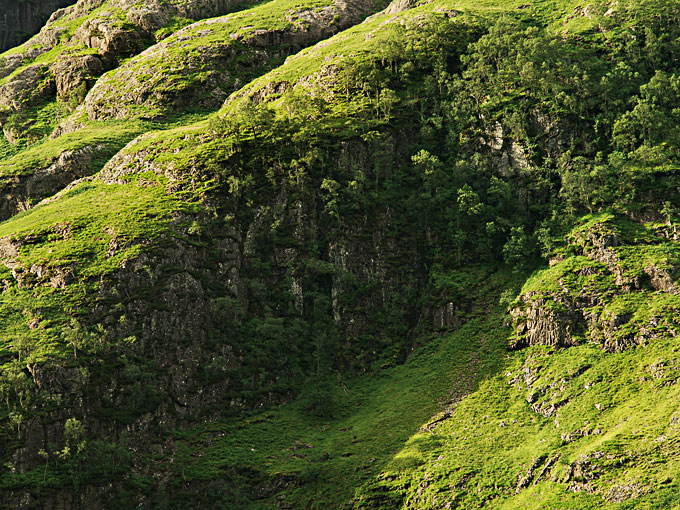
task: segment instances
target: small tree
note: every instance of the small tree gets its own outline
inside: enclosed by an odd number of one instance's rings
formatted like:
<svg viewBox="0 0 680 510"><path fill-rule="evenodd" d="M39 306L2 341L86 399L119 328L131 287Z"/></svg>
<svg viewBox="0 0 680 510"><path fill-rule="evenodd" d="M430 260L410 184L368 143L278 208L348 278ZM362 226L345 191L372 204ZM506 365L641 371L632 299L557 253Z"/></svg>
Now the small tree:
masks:
<svg viewBox="0 0 680 510"><path fill-rule="evenodd" d="M56 454L64 460L71 458L76 464L76 469L71 472L74 488L78 487L81 470L82 460L82 454L85 450L87 445L85 438L85 428L81 421L74 417L72 417L65 422L64 429L64 435L66 443L63 449Z"/></svg>
<svg viewBox="0 0 680 510"><path fill-rule="evenodd" d="M49 458L49 453L44 449L40 449L37 454L45 460L45 464L43 476L43 483L44 481L45 483L48 466Z"/></svg>
<svg viewBox="0 0 680 510"><path fill-rule="evenodd" d="M529 235L525 233L524 226L511 227L510 236L503 248L504 261L509 265L513 267L513 271L517 272L525 268L528 262L533 255L534 249L534 245L533 241Z"/></svg>
<svg viewBox="0 0 680 510"><path fill-rule="evenodd" d="M444 211L442 200L443 193L447 180L447 176L443 169L443 166L438 157L425 150L421 150L412 156L411 160L418 174L422 177L424 186L426 191L439 205L440 212Z"/></svg>
<svg viewBox="0 0 680 510"><path fill-rule="evenodd" d="M70 345L72 347L74 356L77 360L78 347L79 348L83 345L85 338L85 332L80 324L76 318L72 318L68 327L63 331L63 336L69 346Z"/></svg>
<svg viewBox="0 0 680 510"><path fill-rule="evenodd" d="M660 211L666 222L669 227L672 223L673 219L677 214L677 209L670 201L666 201Z"/></svg>
<svg viewBox="0 0 680 510"><path fill-rule="evenodd" d="M394 106L398 101L399 98L394 90L387 88L380 90L380 92L378 104L382 114L385 122L389 122L391 117L391 113Z"/></svg>

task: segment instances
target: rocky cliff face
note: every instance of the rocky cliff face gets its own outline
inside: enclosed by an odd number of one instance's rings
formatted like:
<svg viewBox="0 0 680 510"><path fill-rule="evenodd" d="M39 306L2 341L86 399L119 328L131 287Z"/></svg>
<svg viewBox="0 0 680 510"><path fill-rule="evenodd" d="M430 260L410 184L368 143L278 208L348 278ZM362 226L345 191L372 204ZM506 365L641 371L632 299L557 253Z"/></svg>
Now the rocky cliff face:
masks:
<svg viewBox="0 0 680 510"><path fill-rule="evenodd" d="M645 344L654 338L675 333L677 326L675 317L663 306L657 308L653 303L666 301L657 295L677 296L677 268L673 261L676 252L674 229L666 227L647 227L619 222L627 232L623 234L611 216L604 216L568 234L567 255L560 254L551 260L552 268L536 274L534 282L541 291L529 290L522 294L509 312L514 317L516 332L511 345L519 347L535 344L565 347L588 341L601 344L603 349L612 352L619 352L632 346ZM646 246L633 246L633 235L645 235Z"/></svg>
<svg viewBox="0 0 680 510"><path fill-rule="evenodd" d="M74 3L74 0L43 0L39 1L31 0L1 0L0 5L0 52L21 44L38 31L54 11Z"/></svg>
<svg viewBox="0 0 680 510"><path fill-rule="evenodd" d="M357 23L375 8L372 2L337 3L292 10L286 2L274 2L266 8L288 16L256 29L240 21L252 19L253 11L196 22L142 51L141 24L110 28L111 19L82 22L69 43L74 51L55 56L53 63L26 64L9 75L2 89L6 138L16 142L25 126L12 131L11 119L40 105L67 102L72 85L82 86L85 101L45 144L57 143L56 158L31 168L13 158L20 165L6 175L3 214L10 219L20 211L51 211L62 198L86 201L68 210L85 216L39 234L14 232L2 251L8 285L21 293L40 287L66 296L76 287L86 283L88 296L77 297L79 315L64 332L72 340L68 355L83 371L66 362L37 363L32 348L27 370L15 374L25 385L16 411L18 448L11 448L12 471L20 477L42 467L45 457L57 459L57 448L74 447L63 425L73 417L113 448L114 465L151 477L158 470L142 459L154 451L164 457L175 456L175 443L155 440L157 430L186 427L290 400L312 374L332 379L333 369L364 371L390 347L390 362L404 359L412 343L409 333L418 323L419 309L409 298L423 291L426 279L420 235L395 236L396 224L406 220L383 201L352 205L353 227L338 228L334 207L323 185L322 165L345 186L352 173L372 173L374 165L406 165L411 145L406 135L396 133L365 141L353 134L315 159L304 160L307 142L293 146L273 128L272 108L263 106L265 99L286 93L307 78L297 75L284 86L265 86L258 96L262 106L248 96L237 97L239 133L233 134L220 118L171 138L139 138L109 160L98 175L90 177L100 156L111 150L105 139L66 150L62 140L86 141L92 123L127 119L158 120L196 107L217 109L241 80L263 73L285 56ZM73 259L55 263L24 258L22 254L45 248L56 239L63 246L93 241L85 265ZM71 508L88 498L96 508L106 508L106 497L91 480L92 489L51 491L50 499ZM48 310L35 308L28 333L55 339ZM112 223L106 218L117 206L107 200L109 189L133 193L120 203L133 216ZM7 494L16 508L40 505L40 498L27 487L17 487ZM142 446L136 459L117 459L130 440ZM133 491L135 500L154 507L163 495ZM62 15L70 20L94 7L81 1ZM306 113L291 105L295 125L284 129L291 134ZM97 227L88 219L96 202L103 215ZM135 52L139 54L103 77L97 75ZM319 74L319 82L333 87L333 73ZM160 231L134 231L157 220ZM114 483L113 493L122 495L128 482ZM59 28L55 17L39 37ZM144 218L160 205L157 218L150 223ZM131 196L149 196L143 207ZM273 153L262 149L272 142L278 147ZM225 152L225 138L237 144ZM182 145L168 153L165 143ZM166 154L177 154L175 163L164 158ZM105 34L96 40L82 34ZM100 448L92 443L88 451L94 454ZM36 207L34 201L53 195ZM258 167L269 167L267 178ZM104 372L96 367L106 359ZM197 155L196 146L208 151ZM323 404L315 397L312 407Z"/></svg>
<svg viewBox="0 0 680 510"><path fill-rule="evenodd" d="M652 97L643 116L626 111L656 90L672 90L680 81L662 75L660 88L646 69L650 62L672 62L673 47L636 62L638 55L680 41L680 34L637 47L640 37L617 39L644 11L621 22L610 4L577 9L559 24L553 1L498 3L502 16L475 1L392 2L365 0L236 1L228 0L81 0L54 13L38 35L0 59L0 483L10 508L245 508L366 507L477 508L501 498L523 497L548 478L571 491L624 499L638 492L599 477L601 462L623 470L632 457L616 446L589 445L578 459L556 446L616 433L620 412L595 425L607 403L625 408L604 390L590 400L581 396L616 368L616 361L657 341L671 350L678 323L677 178L669 144L631 149L625 132L633 122L660 121L678 112ZM668 351L641 370L668 389L677 379ZM539 245L550 246L551 264L517 286L527 270L539 265ZM391 454L435 411L441 411L398 456ZM646 38L674 13L647 19ZM543 434L537 446L506 456L506 452ZM578 219L585 209L616 210ZM646 385L646 375L624 383ZM649 138L661 128L644 125Z"/></svg>

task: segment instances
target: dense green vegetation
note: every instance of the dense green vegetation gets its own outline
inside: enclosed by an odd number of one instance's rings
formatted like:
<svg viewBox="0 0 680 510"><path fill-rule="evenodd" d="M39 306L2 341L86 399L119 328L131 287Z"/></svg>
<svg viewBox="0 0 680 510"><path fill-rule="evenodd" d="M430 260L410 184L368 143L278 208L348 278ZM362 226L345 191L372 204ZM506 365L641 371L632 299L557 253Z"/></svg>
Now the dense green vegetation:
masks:
<svg viewBox="0 0 680 510"><path fill-rule="evenodd" d="M1 111L0 174L5 222L0 223L0 484L10 507L58 502L66 506L173 508L674 508L680 505L677 483L677 398L678 222L680 3L668 0L498 2L440 0L361 18L383 6L366 2L336 31L328 2L273 1L194 24L178 9L144 36L130 11L113 2L57 23L61 36L51 49L29 57L0 81L0 97L38 64L37 85ZM74 34L99 19L136 41L108 60L101 46L84 47ZM109 73L84 75L71 96L56 89L60 59L104 58ZM35 40L3 56L28 52Z"/></svg>

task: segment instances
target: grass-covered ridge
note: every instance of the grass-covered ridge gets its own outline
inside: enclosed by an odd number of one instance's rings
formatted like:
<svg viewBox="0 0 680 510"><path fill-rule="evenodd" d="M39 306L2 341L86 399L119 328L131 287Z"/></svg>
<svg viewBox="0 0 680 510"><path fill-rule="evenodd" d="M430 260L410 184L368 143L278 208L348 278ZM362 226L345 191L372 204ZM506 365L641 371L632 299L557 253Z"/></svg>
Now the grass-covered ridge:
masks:
<svg viewBox="0 0 680 510"><path fill-rule="evenodd" d="M180 30L160 43L103 77L85 100L84 108L91 120L104 117L125 118L158 118L178 109L195 108L203 104L219 105L227 95L263 72L279 65L287 55L357 22L380 7L380 2L355 2L348 6L335 4L329 1L317 0L305 3L280 0L274 0L237 13L197 23Z"/></svg>
<svg viewBox="0 0 680 510"><path fill-rule="evenodd" d="M104 185L100 183L86 182L64 192L57 200L40 205L2 224L0 234L6 246L4 264L12 270L7 276L19 284L5 289L1 298L3 338L7 347L22 338L23 355L36 364L55 356L59 359L74 348L66 337L74 322L82 321L97 303L101 278L118 270L129 260L137 258L151 242L170 229L169 222L187 206L167 195L162 185L156 184L143 188L135 184ZM103 329L99 341L105 341Z"/></svg>
<svg viewBox="0 0 680 510"><path fill-rule="evenodd" d="M74 53L67 43L55 46L55 50L62 48L65 55L43 54L33 65L19 69L5 79L10 100L18 78L29 73L28 90L33 69L41 66L46 92L22 98L21 108L9 107L4 126L9 141L3 140L2 151L7 155L0 170L5 179L4 194L10 205L2 213L6 217L48 196L49 190L56 191L72 180L96 173L110 157L137 135L187 124L221 105L223 98L237 86L279 64L287 54L359 21L381 5L365 2L339 7L328 2L303 4L277 1L219 18L213 18L186 28L176 24L177 33L150 48L139 56L121 64L108 60L101 47L88 49L88 53L104 59L116 69L101 76L81 76L83 70L79 68L81 53ZM60 67L55 67L61 60L76 67L69 71L83 83L73 89L80 97L63 97L49 98L49 89L59 77ZM108 4L91 12L80 27L81 31L95 26ZM104 17L105 33L117 38L116 19ZM46 190L30 183L49 172L51 181ZM138 5L133 5L119 15L134 18ZM121 118L160 119L156 122L130 119L123 124ZM205 14L218 7L202 11L199 5L194 8ZM83 108L75 108L80 102L84 102ZM74 107L77 113L67 117Z"/></svg>
<svg viewBox="0 0 680 510"><path fill-rule="evenodd" d="M105 71L116 68L120 63L193 21L216 16L248 7L248 2L225 2L213 3L197 0L189 4L182 2L156 2L148 6L141 2L120 2L116 0L101 2L81 2L62 10L35 36L23 45L0 55L0 113L5 137L12 143L31 143L42 138L58 125L60 120L81 103L87 92ZM36 109L44 108L49 104L57 113L41 131L32 127Z"/></svg>

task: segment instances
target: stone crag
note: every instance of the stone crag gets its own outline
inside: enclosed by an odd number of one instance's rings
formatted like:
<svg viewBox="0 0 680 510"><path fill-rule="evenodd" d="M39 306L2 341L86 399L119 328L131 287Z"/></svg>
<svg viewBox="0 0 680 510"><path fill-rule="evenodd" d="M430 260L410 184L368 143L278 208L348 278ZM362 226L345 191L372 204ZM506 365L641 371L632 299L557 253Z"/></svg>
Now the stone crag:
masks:
<svg viewBox="0 0 680 510"><path fill-rule="evenodd" d="M39 1L33 0L1 0L0 5L0 52L4 51L22 43L39 30L55 10L73 4L74 0L43 0Z"/></svg>

